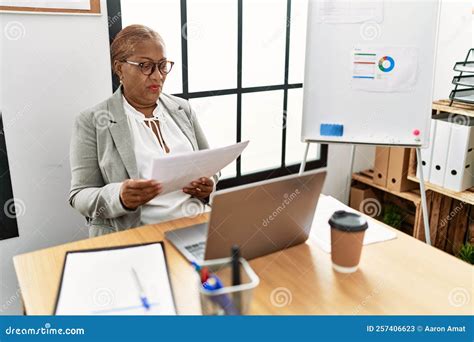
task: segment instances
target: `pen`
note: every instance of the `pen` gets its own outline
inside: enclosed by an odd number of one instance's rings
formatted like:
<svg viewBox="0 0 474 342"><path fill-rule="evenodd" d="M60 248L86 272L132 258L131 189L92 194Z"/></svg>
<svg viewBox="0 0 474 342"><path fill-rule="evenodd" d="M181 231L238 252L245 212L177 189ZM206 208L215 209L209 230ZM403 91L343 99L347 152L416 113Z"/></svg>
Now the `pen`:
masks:
<svg viewBox="0 0 474 342"><path fill-rule="evenodd" d="M207 266L202 267L193 261L192 264L196 271L200 274L200 278L202 286L205 290L209 291L213 291L221 289L224 287L222 282L216 274L210 272ZM224 311L226 315L238 315L240 311L239 312L233 303L231 298L226 294L220 294L222 295L209 296L209 299L219 305Z"/></svg>
<svg viewBox="0 0 474 342"><path fill-rule="evenodd" d="M208 279L209 277L209 269L207 267L203 267L201 270L200 274L201 276L201 283L205 283Z"/></svg>
<svg viewBox="0 0 474 342"><path fill-rule="evenodd" d="M195 270L199 272L201 270L201 266L194 261L191 262L192 266L196 269Z"/></svg>
<svg viewBox="0 0 474 342"><path fill-rule="evenodd" d="M233 286L237 286L241 284L240 263L240 250L238 246L237 245L233 245L231 250L232 264L232 284ZM241 295L240 291L236 291L238 292L234 292L234 299L235 305L239 313L241 312Z"/></svg>
<svg viewBox="0 0 474 342"><path fill-rule="evenodd" d="M205 283L209 277L209 271L207 267L202 267L194 261L191 262L196 271L200 274L201 283Z"/></svg>
<svg viewBox="0 0 474 342"><path fill-rule="evenodd" d="M146 295L137 273L135 269L132 267L131 269L133 277L137 286L137 288L139 292L139 296L142 304L144 308L148 311L150 308L150 306Z"/></svg>
<svg viewBox="0 0 474 342"><path fill-rule="evenodd" d="M224 311L226 315L239 315L239 311L234 305L230 297L226 294L222 294L220 295L210 296L210 299L218 304ZM205 283L202 284L203 288L209 291L213 291L218 290L223 288L222 281L215 274L211 274Z"/></svg>

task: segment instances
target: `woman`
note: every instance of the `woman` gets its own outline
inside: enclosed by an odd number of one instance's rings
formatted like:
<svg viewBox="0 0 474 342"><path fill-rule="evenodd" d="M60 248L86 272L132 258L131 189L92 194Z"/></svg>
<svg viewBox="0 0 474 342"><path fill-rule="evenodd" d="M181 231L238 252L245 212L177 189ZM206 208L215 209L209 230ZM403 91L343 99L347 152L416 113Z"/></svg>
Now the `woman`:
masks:
<svg viewBox="0 0 474 342"><path fill-rule="evenodd" d="M160 195L161 187L159 181L151 179L151 160L155 157L176 153L189 152L208 148L208 143L192 109L186 100L162 93L163 84L174 63L166 59L165 45L160 35L149 28L141 25L131 25L119 32L111 46L111 58L113 70L120 80L121 85L112 97L79 115L76 120L71 141L70 156L72 179L69 201L72 206L85 216L89 224L89 235L93 237L146 224L151 224L184 216L187 207L197 201L206 202L218 180L217 174L211 179L204 177L194 181L181 191Z"/></svg>

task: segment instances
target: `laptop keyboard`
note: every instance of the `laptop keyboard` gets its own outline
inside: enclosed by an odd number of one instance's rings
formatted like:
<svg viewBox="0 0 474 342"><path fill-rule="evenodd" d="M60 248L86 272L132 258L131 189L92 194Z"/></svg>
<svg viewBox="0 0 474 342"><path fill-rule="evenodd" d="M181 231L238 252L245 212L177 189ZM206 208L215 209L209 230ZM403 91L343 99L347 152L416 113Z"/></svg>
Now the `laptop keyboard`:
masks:
<svg viewBox="0 0 474 342"><path fill-rule="evenodd" d="M205 249L206 243L205 241L202 241L195 244L185 246L185 249L190 253L198 260L203 260L204 258Z"/></svg>

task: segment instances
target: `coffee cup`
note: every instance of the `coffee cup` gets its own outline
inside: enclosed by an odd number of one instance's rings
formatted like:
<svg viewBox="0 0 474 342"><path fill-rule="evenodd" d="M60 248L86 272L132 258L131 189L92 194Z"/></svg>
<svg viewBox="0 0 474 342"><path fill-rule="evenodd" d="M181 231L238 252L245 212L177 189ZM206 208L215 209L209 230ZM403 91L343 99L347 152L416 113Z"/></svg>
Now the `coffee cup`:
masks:
<svg viewBox="0 0 474 342"><path fill-rule="evenodd" d="M340 210L333 213L329 221L331 229L331 255L333 268L337 271L343 273L352 273L356 271L359 265L365 232L368 227L366 219L360 215L355 213Z"/></svg>

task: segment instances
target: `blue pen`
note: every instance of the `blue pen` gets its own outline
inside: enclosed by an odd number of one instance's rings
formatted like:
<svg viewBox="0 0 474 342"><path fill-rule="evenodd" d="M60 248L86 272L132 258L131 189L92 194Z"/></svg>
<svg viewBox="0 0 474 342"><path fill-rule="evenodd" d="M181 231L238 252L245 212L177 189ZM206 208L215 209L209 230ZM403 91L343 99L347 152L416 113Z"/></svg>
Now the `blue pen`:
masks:
<svg viewBox="0 0 474 342"><path fill-rule="evenodd" d="M235 306L231 298L226 294L221 294L223 295L211 296L210 295L210 299L220 305L224 310L227 315L239 315L239 312ZM218 290L223 288L223 285L220 279L215 274L211 274L207 281L202 284L203 288L209 291L213 291Z"/></svg>
<svg viewBox="0 0 474 342"><path fill-rule="evenodd" d="M194 267L197 272L199 272L201 270L201 266L194 261L191 262L191 263L193 267Z"/></svg>
<svg viewBox="0 0 474 342"><path fill-rule="evenodd" d="M140 299L143 306L147 311L150 309L150 305L144 290L137 273L135 269L132 266L132 274L135 280L139 294Z"/></svg>

